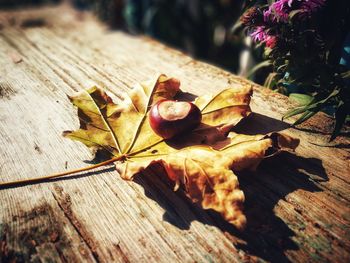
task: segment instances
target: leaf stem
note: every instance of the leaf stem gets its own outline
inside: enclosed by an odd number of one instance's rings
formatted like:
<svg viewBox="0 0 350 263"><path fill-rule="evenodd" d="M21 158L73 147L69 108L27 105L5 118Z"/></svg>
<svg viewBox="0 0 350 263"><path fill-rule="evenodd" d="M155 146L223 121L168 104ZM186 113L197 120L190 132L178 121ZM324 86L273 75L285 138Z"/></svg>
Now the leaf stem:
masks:
<svg viewBox="0 0 350 263"><path fill-rule="evenodd" d="M123 159L126 158L126 155L119 155L121 156L117 156L105 161L89 166L72 170L63 172L40 177L36 177L27 179L18 180L6 182L0 182L0 189L22 185L35 183L39 183L44 181L56 178L74 174L86 171L92 170L99 167L104 166Z"/></svg>

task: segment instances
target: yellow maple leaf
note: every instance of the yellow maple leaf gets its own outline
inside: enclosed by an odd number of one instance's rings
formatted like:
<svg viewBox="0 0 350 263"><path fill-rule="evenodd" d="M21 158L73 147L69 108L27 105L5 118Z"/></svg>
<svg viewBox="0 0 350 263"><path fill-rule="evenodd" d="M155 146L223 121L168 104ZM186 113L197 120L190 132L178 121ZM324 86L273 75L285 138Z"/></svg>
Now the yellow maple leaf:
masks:
<svg viewBox="0 0 350 263"><path fill-rule="evenodd" d="M171 140L165 140L154 133L148 121L148 112L152 105L163 99L173 99L177 93L181 93L179 80L161 75L155 79L135 86L126 100L119 104L114 104L111 98L102 90L96 87L81 92L69 98L77 108L80 122L80 130L64 132L64 136L81 142L92 149L106 152L120 160L116 162L116 168L124 179L130 180L138 173L146 169L153 163L159 163L163 165L169 178L175 182L177 186L183 185L188 197L194 202L198 202L206 209L212 209L222 214L225 219L240 229L244 228L246 221L243 211L244 194L239 188L239 183L234 172L246 169L255 169L264 156L268 149L277 152L284 147L294 148L299 144L297 140L279 134L250 136L231 133L227 134L230 129L250 113L249 103L252 92L251 87L228 88L212 96L207 95L196 99L195 103L202 112L202 122L198 128Z"/></svg>

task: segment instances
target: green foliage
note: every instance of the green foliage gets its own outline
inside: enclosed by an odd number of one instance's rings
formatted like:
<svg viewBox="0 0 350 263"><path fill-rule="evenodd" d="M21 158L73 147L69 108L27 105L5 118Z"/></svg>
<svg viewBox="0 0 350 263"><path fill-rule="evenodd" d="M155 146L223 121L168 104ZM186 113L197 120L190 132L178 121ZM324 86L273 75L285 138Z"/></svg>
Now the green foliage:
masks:
<svg viewBox="0 0 350 263"><path fill-rule="evenodd" d="M291 93L290 92L289 97L292 101L296 101L300 106L304 106L309 104L313 99L313 97L309 95L298 93Z"/></svg>

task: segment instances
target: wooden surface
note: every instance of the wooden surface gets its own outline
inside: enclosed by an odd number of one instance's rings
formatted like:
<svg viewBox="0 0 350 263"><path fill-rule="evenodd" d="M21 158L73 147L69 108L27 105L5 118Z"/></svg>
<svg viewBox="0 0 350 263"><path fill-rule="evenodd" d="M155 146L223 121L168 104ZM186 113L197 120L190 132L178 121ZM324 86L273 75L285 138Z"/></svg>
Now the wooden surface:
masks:
<svg viewBox="0 0 350 263"><path fill-rule="evenodd" d="M217 91L231 85L254 85L252 108L255 113L235 129L244 133L268 132L280 130L301 139L301 144L295 153L284 153L274 158L265 160L256 173L239 174L240 185L246 196L245 208L249 226L242 234L222 220L220 216L190 203L181 191L174 193L164 180L151 173L139 177L133 182L123 181L112 167L62 180L0 190L0 261L69 262L88 261L115 262L233 262L262 260L276 262L350 262L350 195L349 140L340 136L335 147L322 147L314 144L323 144L332 124L329 118L320 115L297 130L280 121L282 115L290 106L288 99L220 69L198 61L145 37L134 37L121 32L109 32L89 14L78 13L66 7L27 11L0 12L0 181L34 177L85 166L92 155L85 146L62 137L60 132L78 127L76 112L65 95L97 84L107 88L118 102L133 83L145 80L157 73L162 73L179 78L183 89L196 95Z"/></svg>

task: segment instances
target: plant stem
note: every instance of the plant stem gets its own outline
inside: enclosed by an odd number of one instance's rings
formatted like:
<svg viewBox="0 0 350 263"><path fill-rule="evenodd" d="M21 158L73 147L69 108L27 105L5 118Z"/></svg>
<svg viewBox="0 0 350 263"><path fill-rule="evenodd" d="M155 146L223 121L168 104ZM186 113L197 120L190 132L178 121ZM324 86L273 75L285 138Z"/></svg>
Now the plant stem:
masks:
<svg viewBox="0 0 350 263"><path fill-rule="evenodd" d="M116 161L124 159L126 157L125 155L121 155L121 156L114 157L108 160L89 166L81 168L63 172L40 177L29 178L29 179L18 180L7 182L0 182L0 189L10 187L22 185L27 184L37 183L52 179L82 172L92 170L96 168L110 164Z"/></svg>

